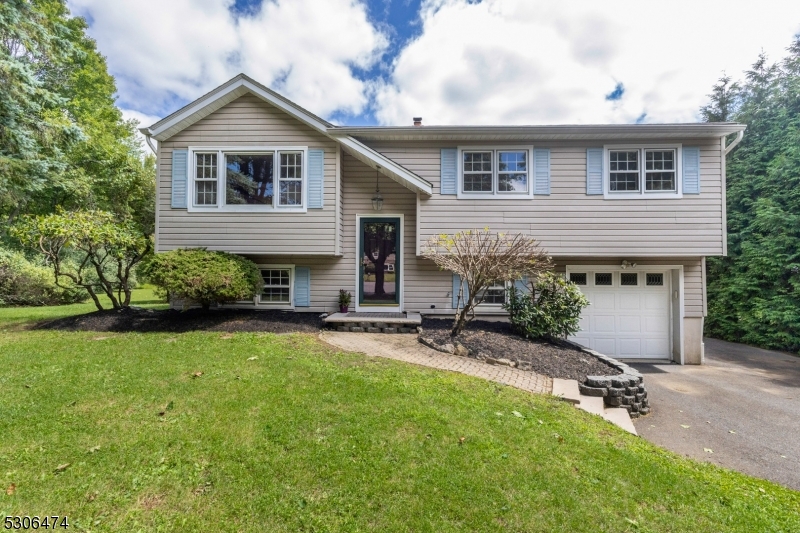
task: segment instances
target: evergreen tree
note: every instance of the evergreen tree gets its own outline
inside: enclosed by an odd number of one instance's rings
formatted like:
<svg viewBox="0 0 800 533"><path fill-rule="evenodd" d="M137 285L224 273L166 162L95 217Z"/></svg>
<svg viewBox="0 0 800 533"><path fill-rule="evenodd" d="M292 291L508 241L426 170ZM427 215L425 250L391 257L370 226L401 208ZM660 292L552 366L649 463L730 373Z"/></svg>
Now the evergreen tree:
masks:
<svg viewBox="0 0 800 533"><path fill-rule="evenodd" d="M705 329L709 335L766 347L800 351L800 36L797 36L786 58L778 64L770 64L762 53L734 94L734 105L730 118L748 125L744 139L737 149L727 157L728 257L708 259L708 287L709 315ZM712 121L723 116L722 109L730 109L730 99L716 85L709 104L700 111L707 120Z"/></svg>
<svg viewBox="0 0 800 533"><path fill-rule="evenodd" d="M0 156L0 216L10 223L23 214L47 214L59 209L100 209L114 213L121 220L133 220L146 233L152 233L154 218L155 174L154 157L145 157L135 134L136 122L125 121L115 103L116 83L108 71L105 59L97 50L95 42L86 35L87 24L83 19L70 16L64 0L3 0L0 4Z"/></svg>

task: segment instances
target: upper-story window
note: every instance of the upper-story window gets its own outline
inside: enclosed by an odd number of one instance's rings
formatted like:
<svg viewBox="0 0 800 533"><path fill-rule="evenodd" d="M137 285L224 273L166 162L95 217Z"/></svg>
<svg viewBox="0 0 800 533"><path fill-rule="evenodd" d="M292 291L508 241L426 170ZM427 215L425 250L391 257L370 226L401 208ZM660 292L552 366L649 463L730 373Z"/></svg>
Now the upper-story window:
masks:
<svg viewBox="0 0 800 533"><path fill-rule="evenodd" d="M670 146L606 147L605 194L606 198L650 198L654 197L667 198L680 197L679 180L679 167L680 145Z"/></svg>
<svg viewBox="0 0 800 533"><path fill-rule="evenodd" d="M530 175L530 166L531 150L527 148L503 148L495 149L473 148L460 148L459 153L459 177L458 198L511 198L532 195L532 191Z"/></svg>
<svg viewBox="0 0 800 533"><path fill-rule="evenodd" d="M193 193L190 209L233 211L275 210L304 211L306 194L305 148L273 149L259 148L245 151L238 149L190 149L193 164L190 182Z"/></svg>

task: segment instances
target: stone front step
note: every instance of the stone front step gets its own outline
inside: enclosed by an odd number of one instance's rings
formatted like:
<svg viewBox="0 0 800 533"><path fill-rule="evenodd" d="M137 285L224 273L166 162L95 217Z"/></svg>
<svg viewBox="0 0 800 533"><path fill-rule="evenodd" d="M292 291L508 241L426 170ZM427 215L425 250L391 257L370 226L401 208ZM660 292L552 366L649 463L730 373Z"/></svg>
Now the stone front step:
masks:
<svg viewBox="0 0 800 533"><path fill-rule="evenodd" d="M421 316L417 313L376 313L353 312L349 313L335 313L323 319L326 325L341 332L389 333L418 333L418 327L421 323Z"/></svg>

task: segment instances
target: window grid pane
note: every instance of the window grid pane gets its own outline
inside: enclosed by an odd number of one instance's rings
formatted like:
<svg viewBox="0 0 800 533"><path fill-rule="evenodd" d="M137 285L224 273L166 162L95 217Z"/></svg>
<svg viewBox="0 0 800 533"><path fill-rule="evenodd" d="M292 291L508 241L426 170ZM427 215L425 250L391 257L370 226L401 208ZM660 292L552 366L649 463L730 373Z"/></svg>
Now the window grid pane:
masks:
<svg viewBox="0 0 800 533"><path fill-rule="evenodd" d="M501 304L505 303L506 299L506 290L504 285L498 285L487 288L477 295L479 300L481 295L485 296L482 302L484 304Z"/></svg>
<svg viewBox="0 0 800 533"><path fill-rule="evenodd" d="M261 205L272 206L274 193L273 174L274 154L270 153L261 154L225 154L226 190L225 204L230 205Z"/></svg>
<svg viewBox="0 0 800 533"><path fill-rule="evenodd" d="M517 192L526 193L528 189L527 156L527 151L517 151L513 152L498 152L498 192Z"/></svg>
<svg viewBox="0 0 800 533"><path fill-rule="evenodd" d="M463 152L463 182L464 192L492 192L492 152L489 151L485 152Z"/></svg>
<svg viewBox="0 0 800 533"><path fill-rule="evenodd" d="M195 205L217 205L217 154L195 154Z"/></svg>
<svg viewBox="0 0 800 533"><path fill-rule="evenodd" d="M264 302L279 303L290 303L290 273L289 269L262 269L261 274L264 284L260 297L260 301Z"/></svg>
<svg viewBox="0 0 800 533"><path fill-rule="evenodd" d="M302 153L280 153L279 204L286 206L298 206L302 205Z"/></svg>
<svg viewBox="0 0 800 533"><path fill-rule="evenodd" d="M613 192L630 191L639 191L639 154L638 150L627 150L625 151L610 151L609 155L610 167L610 173L609 190Z"/></svg>
<svg viewBox="0 0 800 533"><path fill-rule="evenodd" d="M675 150L645 150L645 191L675 191Z"/></svg>
<svg viewBox="0 0 800 533"><path fill-rule="evenodd" d="M638 286L638 273L621 273L621 277L620 282L621 286Z"/></svg>
<svg viewBox="0 0 800 533"><path fill-rule="evenodd" d="M576 285L580 285L585 286L587 283L587 273L570 273L570 281L576 284Z"/></svg>
<svg viewBox="0 0 800 533"><path fill-rule="evenodd" d="M612 273L595 273L595 286L612 286Z"/></svg>
<svg viewBox="0 0 800 533"><path fill-rule="evenodd" d="M663 273L646 273L646 285L651 286L663 286Z"/></svg>
<svg viewBox="0 0 800 533"><path fill-rule="evenodd" d="M202 181L198 180L196 183L195 192L195 205L217 205L217 181Z"/></svg>

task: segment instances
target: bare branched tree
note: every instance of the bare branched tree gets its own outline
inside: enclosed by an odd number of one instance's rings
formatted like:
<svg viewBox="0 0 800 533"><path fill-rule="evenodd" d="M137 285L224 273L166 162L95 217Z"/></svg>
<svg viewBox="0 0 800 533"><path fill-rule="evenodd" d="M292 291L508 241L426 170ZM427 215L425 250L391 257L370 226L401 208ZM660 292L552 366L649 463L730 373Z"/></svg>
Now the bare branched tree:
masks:
<svg viewBox="0 0 800 533"><path fill-rule="evenodd" d="M475 308L484 301L488 288L498 283L511 282L525 278L533 279L543 272L552 269L552 262L546 251L542 250L535 239L521 234L510 234L490 232L488 227L481 230L469 230L450 235L443 234L431 237L424 245L422 255L431 260L442 270L448 270L460 276L462 283L457 299L456 314L451 336L460 334L467 322L475 317Z"/></svg>

